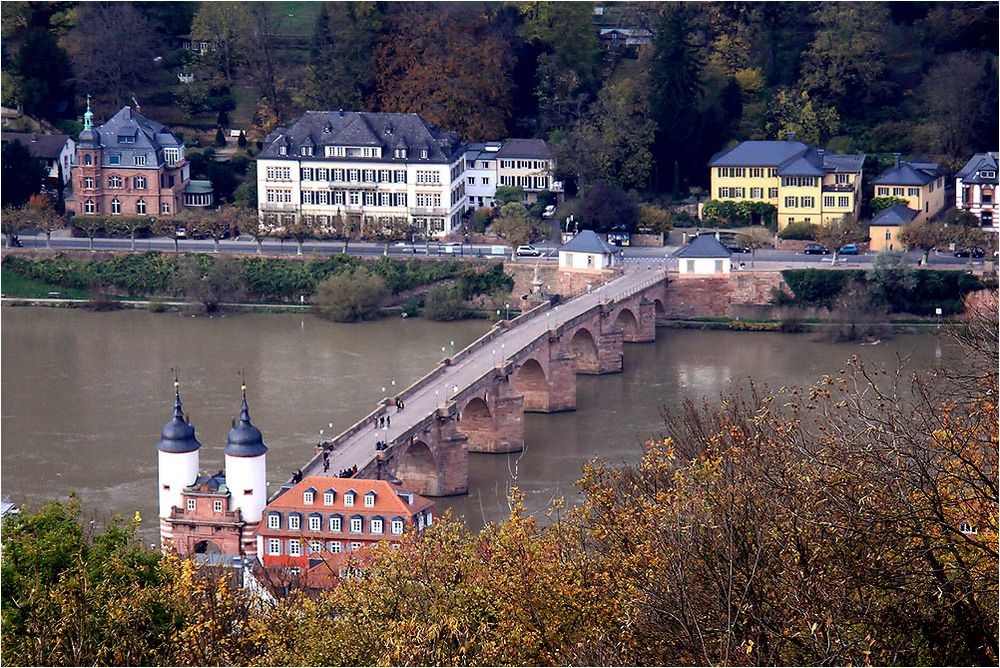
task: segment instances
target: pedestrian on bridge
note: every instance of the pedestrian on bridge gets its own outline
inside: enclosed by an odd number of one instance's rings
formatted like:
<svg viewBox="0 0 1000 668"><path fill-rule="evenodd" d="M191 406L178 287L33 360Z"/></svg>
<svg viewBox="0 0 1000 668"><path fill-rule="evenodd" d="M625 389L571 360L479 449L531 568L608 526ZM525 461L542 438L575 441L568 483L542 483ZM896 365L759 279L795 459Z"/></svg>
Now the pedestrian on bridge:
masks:
<svg viewBox="0 0 1000 668"><path fill-rule="evenodd" d="M391 426L391 416L387 415L386 414L385 421L385 425L387 429Z"/></svg>
<svg viewBox="0 0 1000 668"><path fill-rule="evenodd" d="M328 459L324 459L323 468L323 472L325 473L329 471L330 466L329 461Z"/></svg>

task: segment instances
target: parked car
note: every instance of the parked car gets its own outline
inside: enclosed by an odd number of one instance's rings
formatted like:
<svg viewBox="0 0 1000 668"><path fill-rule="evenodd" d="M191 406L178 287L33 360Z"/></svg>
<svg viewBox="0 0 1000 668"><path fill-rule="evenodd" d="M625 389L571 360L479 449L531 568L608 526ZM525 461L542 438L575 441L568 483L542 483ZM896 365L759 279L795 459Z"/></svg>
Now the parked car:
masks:
<svg viewBox="0 0 1000 668"><path fill-rule="evenodd" d="M810 243L805 246L804 253L807 254L818 254L823 255L831 253L828 248L820 244Z"/></svg>
<svg viewBox="0 0 1000 668"><path fill-rule="evenodd" d="M858 255L860 251L859 247L855 244L846 244L839 248L838 253L845 255Z"/></svg>
<svg viewBox="0 0 1000 668"><path fill-rule="evenodd" d="M977 247L969 247L971 248L957 249L953 254L955 258L965 258L972 257L978 259L985 257L985 252L983 248Z"/></svg>
<svg viewBox="0 0 1000 668"><path fill-rule="evenodd" d="M542 255L541 251L537 249L530 245L522 245L517 247L515 254L520 257L539 257Z"/></svg>
<svg viewBox="0 0 1000 668"><path fill-rule="evenodd" d="M725 246L730 252L735 253L751 253L753 249L749 246L735 242L730 242L725 244Z"/></svg>
<svg viewBox="0 0 1000 668"><path fill-rule="evenodd" d="M441 245L441 252L447 254L461 254L463 250L463 244L459 242L448 242Z"/></svg>
<svg viewBox="0 0 1000 668"><path fill-rule="evenodd" d="M187 231L185 227L180 227L176 229L175 234L176 238L181 239L187 239Z"/></svg>
<svg viewBox="0 0 1000 668"><path fill-rule="evenodd" d="M541 214L542 218L550 218L554 215L556 207L553 205L547 205Z"/></svg>

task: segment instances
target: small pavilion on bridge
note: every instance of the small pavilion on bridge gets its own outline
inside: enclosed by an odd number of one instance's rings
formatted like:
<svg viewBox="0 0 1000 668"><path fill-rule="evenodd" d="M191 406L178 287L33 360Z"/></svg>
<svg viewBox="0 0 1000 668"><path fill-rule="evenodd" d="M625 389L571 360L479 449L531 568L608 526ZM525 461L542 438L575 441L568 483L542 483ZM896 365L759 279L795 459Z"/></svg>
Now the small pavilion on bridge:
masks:
<svg viewBox="0 0 1000 668"><path fill-rule="evenodd" d="M558 253L560 270L573 270L598 271L614 266L616 253L614 249L604 241L592 230L582 230L568 242L559 248Z"/></svg>
<svg viewBox="0 0 1000 668"><path fill-rule="evenodd" d="M702 234L695 238L692 242L675 253L674 257L678 259L678 267L680 275L719 275L731 273L731 252L712 234Z"/></svg>

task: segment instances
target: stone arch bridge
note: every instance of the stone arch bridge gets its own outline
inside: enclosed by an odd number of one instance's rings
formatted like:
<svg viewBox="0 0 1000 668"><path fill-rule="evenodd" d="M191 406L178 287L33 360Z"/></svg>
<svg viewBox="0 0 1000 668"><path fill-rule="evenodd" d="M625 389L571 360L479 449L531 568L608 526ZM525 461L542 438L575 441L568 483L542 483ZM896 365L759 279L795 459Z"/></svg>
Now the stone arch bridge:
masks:
<svg viewBox="0 0 1000 668"><path fill-rule="evenodd" d="M305 475L323 473L323 448L329 449L330 472L358 466L358 477L394 480L421 494L438 497L468 492L468 452L499 453L516 452L524 449L524 412L545 413L576 410L576 375L617 373L623 371L625 343L654 342L656 322L664 316L667 278L663 270L639 269L625 273L591 292L555 305L545 303L510 321L501 321L480 339L448 359L397 396L405 402L405 411L397 412L393 399L387 399L366 417L334 439L318 446L316 454L302 469ZM392 415L390 429L373 429L373 421L384 415ZM375 450L378 440L388 444L384 450Z"/></svg>

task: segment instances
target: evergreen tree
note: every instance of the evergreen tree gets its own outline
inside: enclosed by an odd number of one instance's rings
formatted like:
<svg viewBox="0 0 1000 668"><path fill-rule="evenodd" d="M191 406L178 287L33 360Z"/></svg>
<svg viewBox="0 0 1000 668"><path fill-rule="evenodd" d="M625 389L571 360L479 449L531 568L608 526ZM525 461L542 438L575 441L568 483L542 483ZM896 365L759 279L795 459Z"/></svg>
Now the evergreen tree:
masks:
<svg viewBox="0 0 1000 668"><path fill-rule="evenodd" d="M39 192L46 174L46 170L41 161L32 156L28 148L19 141L5 141L0 148L0 171L2 175L2 181L0 185L3 195L3 205L9 207L18 207L24 205L32 195Z"/></svg>
<svg viewBox="0 0 1000 668"><path fill-rule="evenodd" d="M74 116L73 99L72 66L68 56L48 30L39 28L31 31L18 52L13 64L14 73L18 76L19 100L27 114L50 119L58 117L70 117Z"/></svg>
<svg viewBox="0 0 1000 668"><path fill-rule="evenodd" d="M226 147L226 139L222 127L218 127L215 136L214 142L217 147Z"/></svg>
<svg viewBox="0 0 1000 668"><path fill-rule="evenodd" d="M375 89L375 73L373 57L382 23L382 11L375 3L365 2L353 3L324 3L317 18L309 52L309 62L306 73L304 100L308 106L324 109L363 109Z"/></svg>

